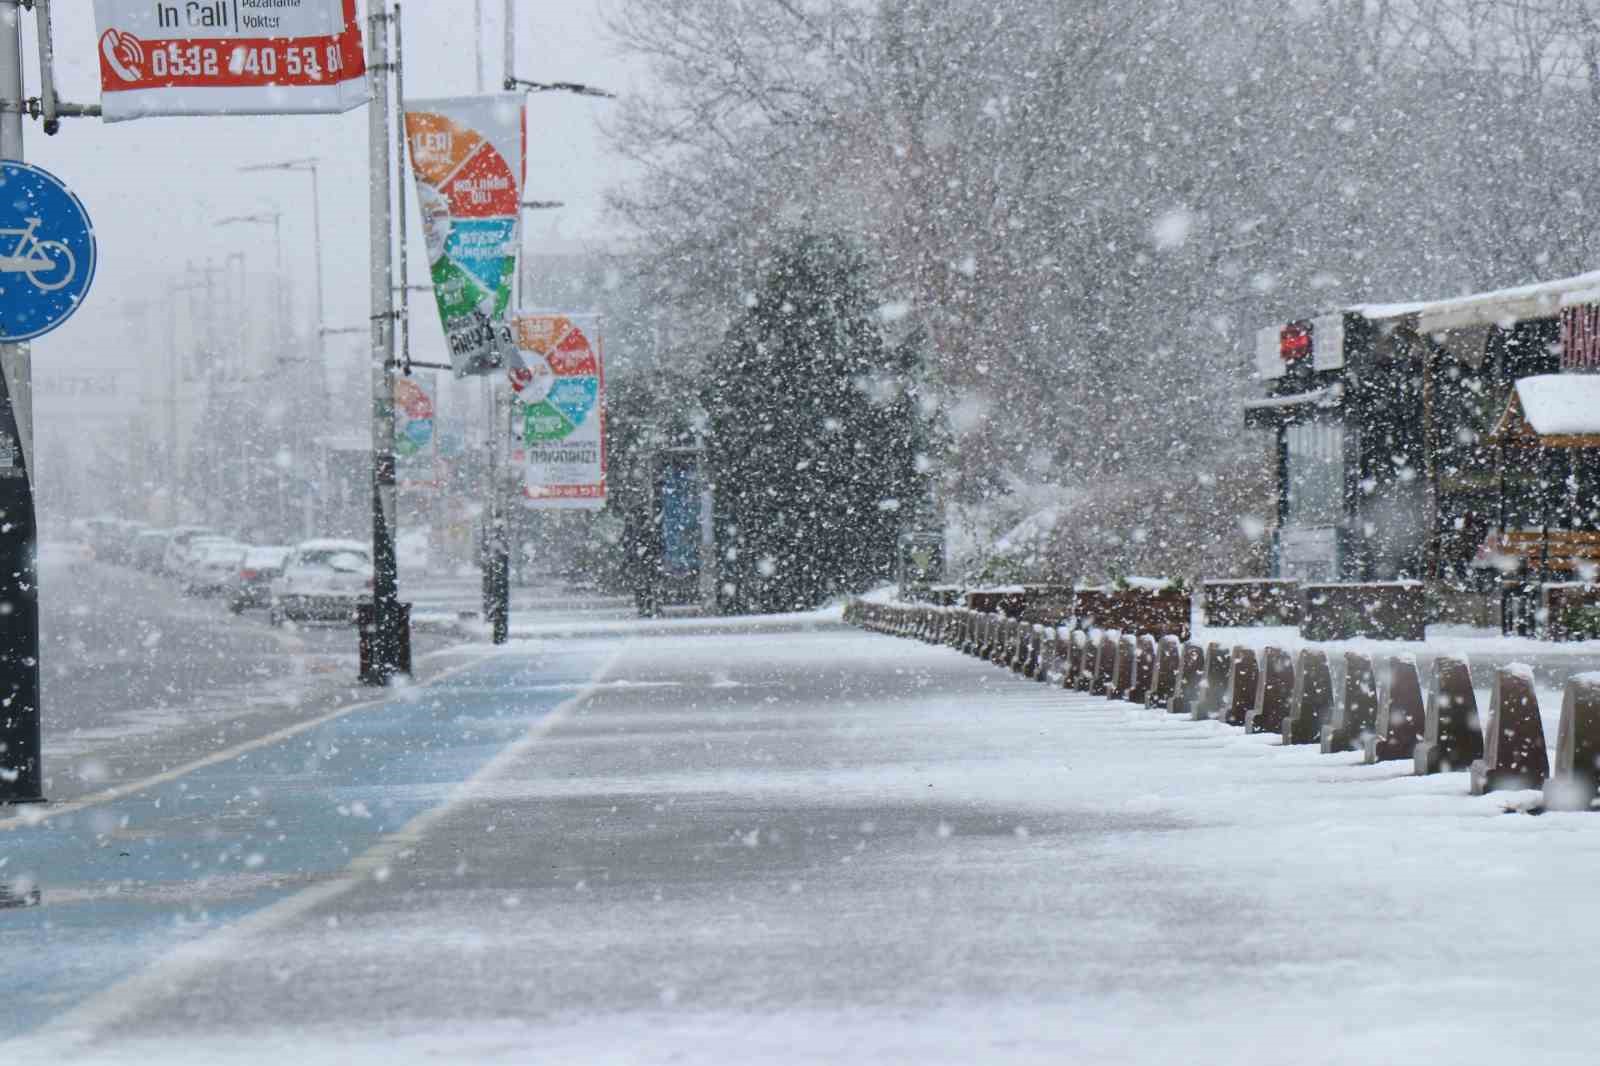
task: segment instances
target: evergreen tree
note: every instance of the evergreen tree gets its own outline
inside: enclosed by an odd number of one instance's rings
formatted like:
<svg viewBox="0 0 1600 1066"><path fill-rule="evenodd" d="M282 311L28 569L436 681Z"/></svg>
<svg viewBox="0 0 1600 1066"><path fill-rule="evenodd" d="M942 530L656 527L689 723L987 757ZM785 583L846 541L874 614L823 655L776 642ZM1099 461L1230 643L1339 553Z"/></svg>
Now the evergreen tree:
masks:
<svg viewBox="0 0 1600 1066"><path fill-rule="evenodd" d="M919 512L926 486L916 467L921 436L909 349L890 350L880 333L869 303L862 258L840 239L804 234L789 242L774 259L765 282L709 361L700 397L708 416L707 464L713 483L723 609L739 612L812 608L837 591L861 588L892 576L897 534Z"/></svg>

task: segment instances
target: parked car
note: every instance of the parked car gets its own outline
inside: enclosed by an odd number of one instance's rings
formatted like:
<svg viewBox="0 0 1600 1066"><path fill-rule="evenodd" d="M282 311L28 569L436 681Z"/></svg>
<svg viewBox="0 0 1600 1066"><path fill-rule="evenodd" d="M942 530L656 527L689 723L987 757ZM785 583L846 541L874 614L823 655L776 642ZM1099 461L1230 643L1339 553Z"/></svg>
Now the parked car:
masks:
<svg viewBox="0 0 1600 1066"><path fill-rule="evenodd" d="M157 572L160 568L167 544L173 531L165 529L142 530L135 535L129 551L129 563L137 569L148 572Z"/></svg>
<svg viewBox="0 0 1600 1066"><path fill-rule="evenodd" d="M271 606L271 583L282 576L288 559L295 549L290 546L253 546L245 553L229 596L228 607L233 613L239 613L248 608Z"/></svg>
<svg viewBox="0 0 1600 1066"><path fill-rule="evenodd" d="M374 571L369 545L359 541L336 539L318 539L298 544L285 565L283 575L273 582L269 619L271 624L280 625L289 620L353 621L358 605L371 602Z"/></svg>
<svg viewBox="0 0 1600 1066"><path fill-rule="evenodd" d="M199 537L218 537L217 531L204 526L192 525L175 527L171 532L164 550L160 570L167 575L180 576L185 572L189 561L188 550L192 541Z"/></svg>
<svg viewBox="0 0 1600 1066"><path fill-rule="evenodd" d="M247 545L227 540L213 540L196 538L191 544L188 566L182 576L183 590L187 595L204 596L218 596L232 589L248 549Z"/></svg>

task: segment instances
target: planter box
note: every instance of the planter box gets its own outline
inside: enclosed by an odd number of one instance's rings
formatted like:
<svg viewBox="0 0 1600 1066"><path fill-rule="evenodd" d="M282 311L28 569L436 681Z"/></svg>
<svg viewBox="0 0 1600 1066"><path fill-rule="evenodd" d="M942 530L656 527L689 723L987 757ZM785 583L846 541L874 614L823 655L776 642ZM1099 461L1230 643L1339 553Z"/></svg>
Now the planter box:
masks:
<svg viewBox="0 0 1600 1066"><path fill-rule="evenodd" d="M1255 579L1207 580L1201 584L1205 616L1207 625L1221 627L1282 626L1299 625L1301 618L1301 586L1297 580Z"/></svg>
<svg viewBox="0 0 1600 1066"><path fill-rule="evenodd" d="M1025 601L1025 589L1019 585L1000 588L969 590L966 594L966 605L971 609L990 614L1002 614L1012 618L1020 617Z"/></svg>
<svg viewBox="0 0 1600 1066"><path fill-rule="evenodd" d="M1070 618L1073 612L1073 589L1067 585L1024 585L1024 604L1021 616L1025 621L1050 626L1058 626Z"/></svg>
<svg viewBox="0 0 1600 1066"><path fill-rule="evenodd" d="M1425 587L1421 582L1401 581L1343 584L1309 584L1302 587L1301 635L1304 639L1316 641L1366 637L1376 639L1419 641L1424 640L1427 617L1427 600Z"/></svg>
<svg viewBox="0 0 1600 1066"><path fill-rule="evenodd" d="M1084 628L1114 629L1130 634L1149 634L1158 639L1169 634L1187 641L1191 635L1192 597L1188 592L1169 587L1161 588L1132 587L1124 589L1102 589L1082 588L1075 590L1073 612L1077 625Z"/></svg>
<svg viewBox="0 0 1600 1066"><path fill-rule="evenodd" d="M1554 641L1584 640L1600 638L1600 585L1573 583L1545 584L1541 596L1545 620L1545 638Z"/></svg>

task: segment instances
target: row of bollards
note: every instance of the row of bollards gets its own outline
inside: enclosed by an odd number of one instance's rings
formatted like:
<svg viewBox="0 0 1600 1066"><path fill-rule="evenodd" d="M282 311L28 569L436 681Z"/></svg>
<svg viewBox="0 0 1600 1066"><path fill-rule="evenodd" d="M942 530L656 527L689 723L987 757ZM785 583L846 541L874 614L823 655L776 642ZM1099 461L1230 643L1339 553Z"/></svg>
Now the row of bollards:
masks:
<svg viewBox="0 0 1600 1066"><path fill-rule="evenodd" d="M1372 655L1345 651L1342 691L1336 694L1327 652L1316 648L1286 649L1180 642L1179 637L1045 625L965 608L850 601L844 620L867 629L953 647L1034 680L1202 720L1215 718L1249 732L1278 734L1285 745L1318 744L1323 753L1360 750L1366 763L1411 760L1416 775L1468 770L1470 793L1543 788L1546 810L1588 810L1600 791L1600 673L1577 674L1566 683L1553 769L1550 762L1531 668L1517 663L1496 668L1486 723L1481 722L1469 665L1464 658L1443 653L1432 660L1431 686L1425 694L1416 658L1408 653L1388 656L1388 683L1380 688Z"/></svg>

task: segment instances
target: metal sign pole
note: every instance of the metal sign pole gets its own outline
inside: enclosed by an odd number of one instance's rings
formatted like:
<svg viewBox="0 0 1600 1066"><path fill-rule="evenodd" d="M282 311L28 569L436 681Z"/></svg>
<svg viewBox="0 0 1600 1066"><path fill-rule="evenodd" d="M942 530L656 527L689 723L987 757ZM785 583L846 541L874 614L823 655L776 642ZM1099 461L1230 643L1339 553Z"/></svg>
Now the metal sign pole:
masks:
<svg viewBox="0 0 1600 1066"><path fill-rule="evenodd" d="M35 570L36 524L32 486L33 436L30 351L26 344L0 344L0 435L0 512L6 527L0 535L0 603L9 609L0 612L0 803L43 802L42 747L40 700L38 594ZM20 7L18 0L0 1L0 160L23 161L23 95Z"/></svg>
<svg viewBox="0 0 1600 1066"><path fill-rule="evenodd" d="M369 668L362 680L383 684L395 675L410 672L409 623L398 600L395 542L396 500L394 441L394 401L395 344L393 295L392 214L389 150L390 97L388 84L391 72L388 44L391 22L388 0L371 0L368 44L371 97L369 108L371 277L372 511L374 598Z"/></svg>

